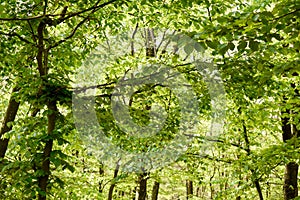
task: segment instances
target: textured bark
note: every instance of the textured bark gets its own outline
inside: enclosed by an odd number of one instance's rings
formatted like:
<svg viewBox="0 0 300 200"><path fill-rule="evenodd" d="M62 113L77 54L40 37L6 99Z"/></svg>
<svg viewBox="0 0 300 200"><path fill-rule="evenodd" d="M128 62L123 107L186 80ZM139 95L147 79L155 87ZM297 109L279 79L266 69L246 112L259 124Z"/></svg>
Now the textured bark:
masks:
<svg viewBox="0 0 300 200"><path fill-rule="evenodd" d="M159 182L155 181L153 186L152 193L152 198L150 199L154 200L158 200L159 188L160 185Z"/></svg>
<svg viewBox="0 0 300 200"><path fill-rule="evenodd" d="M15 87L12 92L7 109L5 115L2 125L0 133L0 158L4 158L7 150L8 142L9 144L9 139L5 138L2 138L3 135L11 130L12 130L12 126L8 126L8 123L14 121L18 111L20 103L15 100L13 96L15 92L16 92L20 89L16 87Z"/></svg>

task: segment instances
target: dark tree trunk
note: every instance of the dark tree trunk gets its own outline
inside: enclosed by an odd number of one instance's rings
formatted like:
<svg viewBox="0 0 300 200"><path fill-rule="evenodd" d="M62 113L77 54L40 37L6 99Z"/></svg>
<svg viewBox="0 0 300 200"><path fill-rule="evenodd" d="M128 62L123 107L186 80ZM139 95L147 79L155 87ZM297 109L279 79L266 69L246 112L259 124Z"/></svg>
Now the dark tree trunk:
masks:
<svg viewBox="0 0 300 200"><path fill-rule="evenodd" d="M100 177L103 177L104 175L104 167L102 163L101 163L99 167L99 173ZM103 184L103 180L100 180L99 183L99 193L103 193L104 185Z"/></svg>
<svg viewBox="0 0 300 200"><path fill-rule="evenodd" d="M152 198L150 199L154 200L158 200L159 188L160 185L159 182L155 181L153 186L152 193Z"/></svg>
<svg viewBox="0 0 300 200"><path fill-rule="evenodd" d="M259 181L257 180L258 179L254 180L254 183L259 196L259 199L261 200L265 199L263 197L263 195Z"/></svg>
<svg viewBox="0 0 300 200"><path fill-rule="evenodd" d="M294 163L296 162L291 162L286 165L284 180L284 199L287 200L293 199L298 196L297 178L298 174L298 164Z"/></svg>
<svg viewBox="0 0 300 200"><path fill-rule="evenodd" d="M43 158L42 165L41 169L42 169L44 174L38 178L38 185L42 193L39 193L38 199L41 200L46 200L47 188L50 172L50 155L52 151L53 143L53 139L48 139L46 142L43 152ZM47 134L50 135L51 135L55 128L57 111L56 101L50 101L47 106L49 113L47 117L48 119L48 123Z"/></svg>
<svg viewBox="0 0 300 200"><path fill-rule="evenodd" d="M293 199L298 196L298 186L297 180L298 170L298 166L295 162L291 162L286 165L285 171L284 182L283 190L284 192L284 200L289 200ZM282 117L282 121L283 141L286 142L290 139L292 139L294 136L299 137L297 133L296 127L290 124L289 122L290 118L285 116L286 117ZM281 114L283 115L286 114L290 114L290 110L286 110L286 112ZM294 129L291 128L293 127Z"/></svg>
<svg viewBox="0 0 300 200"><path fill-rule="evenodd" d="M247 155L250 156L251 154L250 146L250 142L248 136L248 132L246 126L244 122L241 123L243 123L242 127L243 125L243 134L246 145L246 147ZM259 196L259 199L262 200L264 199L259 180L257 177L252 177L254 178L253 182L256 188L257 192ZM256 176L254 174L255 170L254 169L250 169L250 170L252 174L252 176Z"/></svg>
<svg viewBox="0 0 300 200"><path fill-rule="evenodd" d="M139 180L139 187L138 200L145 200L147 195L147 186L148 174L146 173L142 173L141 175L140 173Z"/></svg>
<svg viewBox="0 0 300 200"><path fill-rule="evenodd" d="M3 135L11 130L12 130L12 126L8 126L8 123L14 121L18 111L20 103L15 100L13 96L16 91L20 90L16 87L15 87L12 92L9 102L2 125L0 133L0 158L4 158L6 153L9 140L10 139L5 138L1 138Z"/></svg>
<svg viewBox="0 0 300 200"><path fill-rule="evenodd" d="M186 192L187 198L188 200L190 196L191 197L193 194L193 182L191 180L187 180L186 183Z"/></svg>
<svg viewBox="0 0 300 200"><path fill-rule="evenodd" d="M114 171L114 175L111 186L110 185L108 196L108 200L112 200L113 199L113 195L114 189L116 185L115 179L117 178L119 170L119 166L120 168L119 162L118 162Z"/></svg>

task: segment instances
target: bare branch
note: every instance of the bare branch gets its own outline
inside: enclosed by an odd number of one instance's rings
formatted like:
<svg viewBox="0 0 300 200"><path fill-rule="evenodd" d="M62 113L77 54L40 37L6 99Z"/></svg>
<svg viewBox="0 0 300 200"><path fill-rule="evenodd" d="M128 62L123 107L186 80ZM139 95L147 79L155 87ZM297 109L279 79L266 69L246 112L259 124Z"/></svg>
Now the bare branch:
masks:
<svg viewBox="0 0 300 200"><path fill-rule="evenodd" d="M44 0L44 6L43 15L45 16L47 11L48 1L49 0Z"/></svg>
<svg viewBox="0 0 300 200"><path fill-rule="evenodd" d="M212 18L211 13L209 7L209 6L206 7L207 9L209 20L211 22L212 22Z"/></svg>
<svg viewBox="0 0 300 200"><path fill-rule="evenodd" d="M28 22L30 29L30 31L32 35L32 37L35 43L37 44L37 42L36 35L35 35L31 24L29 20L26 22Z"/></svg>

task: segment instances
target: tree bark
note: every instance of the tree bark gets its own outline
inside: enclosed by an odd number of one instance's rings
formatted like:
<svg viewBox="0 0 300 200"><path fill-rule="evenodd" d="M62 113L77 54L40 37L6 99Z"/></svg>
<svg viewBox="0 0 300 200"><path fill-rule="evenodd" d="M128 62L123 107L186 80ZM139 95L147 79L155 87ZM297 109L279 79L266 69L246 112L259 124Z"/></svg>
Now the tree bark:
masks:
<svg viewBox="0 0 300 200"><path fill-rule="evenodd" d="M186 195L187 195L186 199L188 200L190 196L191 197L193 194L193 182L191 180L187 180L186 183Z"/></svg>
<svg viewBox="0 0 300 200"><path fill-rule="evenodd" d="M152 198L150 199L154 200L158 200L159 188L160 185L159 182L155 181L153 186L152 193Z"/></svg>
<svg viewBox="0 0 300 200"><path fill-rule="evenodd" d="M8 126L8 123L14 121L18 111L20 103L15 100L13 96L15 92L16 92L20 89L18 87L14 87L10 98L9 102L2 125L0 133L0 158L4 158L6 153L9 141L10 140L6 138L2 138L3 135L11 130L12 130L12 126Z"/></svg>
<svg viewBox="0 0 300 200"><path fill-rule="evenodd" d="M101 163L99 167L99 174L101 178L104 177L104 165ZM103 193L104 185L103 184L103 180L100 180L99 183L99 190L98 188L99 192L99 193Z"/></svg>
<svg viewBox="0 0 300 200"><path fill-rule="evenodd" d="M298 166L295 162L291 162L286 165L285 170L284 183L283 187L284 195L284 200L289 200L293 199L298 196L298 184L297 180L298 170ZM282 121L283 141L286 142L294 137L299 137L297 133L296 127L290 124L289 122L290 118L285 116L286 117L282 117ZM291 110L286 110L282 115L286 114L290 114ZM293 134L293 129L294 131L294 133Z"/></svg>
<svg viewBox="0 0 300 200"><path fill-rule="evenodd" d="M112 200L113 199L113 195L114 189L116 185L115 180L117 178L119 170L119 166L120 168L119 162L118 162L114 171L114 175L112 183L109 189L108 198L108 200Z"/></svg>
<svg viewBox="0 0 300 200"><path fill-rule="evenodd" d="M243 120L242 124L243 128L243 134L246 145L246 147L247 155L250 156L251 154L250 146L250 142L248 136L248 132L245 124ZM257 177L253 177L254 178L253 182L255 186L260 200L263 200L264 199L259 180ZM255 169L254 171L254 169L250 169L250 170L252 174L252 176L254 176Z"/></svg>
<svg viewBox="0 0 300 200"><path fill-rule="evenodd" d="M284 180L284 200L288 200L293 199L298 196L297 178L298 174L298 164L294 163L296 162L291 162L286 165Z"/></svg>
<svg viewBox="0 0 300 200"><path fill-rule="evenodd" d="M140 173L139 180L139 187L138 196L138 200L145 200L147 195L147 187L148 173L142 173L141 175Z"/></svg>
<svg viewBox="0 0 300 200"><path fill-rule="evenodd" d="M53 139L48 139L46 142L43 152L43 158L42 165L41 169L42 169L44 174L38 178L38 185L42 193L39 193L38 199L41 200L46 200L47 188L50 172L50 155L52 151L53 145ZM57 112L58 112L56 104L56 101L52 101L47 104L48 110L49 112L47 116L48 120L48 124L47 133L49 137L51 135L55 128Z"/></svg>

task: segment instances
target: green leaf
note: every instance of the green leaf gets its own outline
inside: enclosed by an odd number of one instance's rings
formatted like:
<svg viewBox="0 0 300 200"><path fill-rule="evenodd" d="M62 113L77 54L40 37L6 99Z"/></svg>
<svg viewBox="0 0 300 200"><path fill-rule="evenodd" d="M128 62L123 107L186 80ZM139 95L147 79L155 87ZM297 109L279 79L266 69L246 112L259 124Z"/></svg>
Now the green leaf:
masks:
<svg viewBox="0 0 300 200"><path fill-rule="evenodd" d="M238 47L237 47L239 51L244 50L247 46L247 42L243 40L241 42L240 40Z"/></svg>
<svg viewBox="0 0 300 200"><path fill-rule="evenodd" d="M249 46L251 50L256 51L259 49L259 42L253 40L249 42Z"/></svg>
<svg viewBox="0 0 300 200"><path fill-rule="evenodd" d="M196 42L194 45L195 50L198 52L203 52L204 50L204 49L201 44Z"/></svg>
<svg viewBox="0 0 300 200"><path fill-rule="evenodd" d="M184 46L184 50L187 55L191 54L194 50L194 46L190 44L188 44Z"/></svg>
<svg viewBox="0 0 300 200"><path fill-rule="evenodd" d="M217 49L217 48L219 44L220 43L216 40L212 41L208 40L206 42L207 46L213 49Z"/></svg>
<svg viewBox="0 0 300 200"><path fill-rule="evenodd" d="M234 50L235 49L235 45L231 42L228 44L228 48L231 50Z"/></svg>

